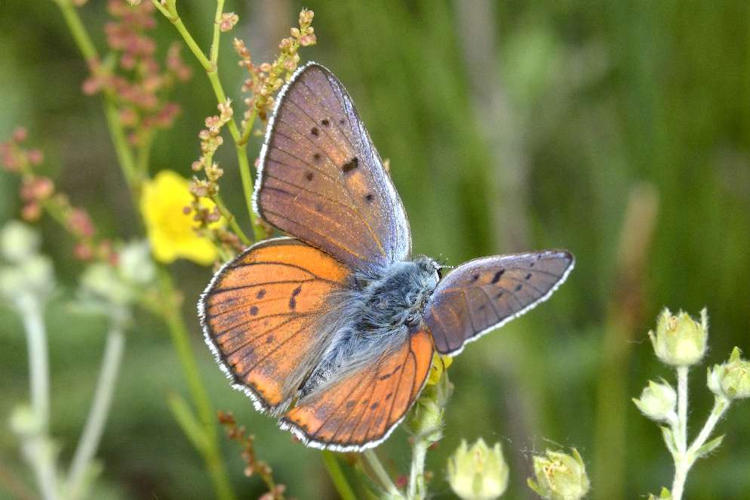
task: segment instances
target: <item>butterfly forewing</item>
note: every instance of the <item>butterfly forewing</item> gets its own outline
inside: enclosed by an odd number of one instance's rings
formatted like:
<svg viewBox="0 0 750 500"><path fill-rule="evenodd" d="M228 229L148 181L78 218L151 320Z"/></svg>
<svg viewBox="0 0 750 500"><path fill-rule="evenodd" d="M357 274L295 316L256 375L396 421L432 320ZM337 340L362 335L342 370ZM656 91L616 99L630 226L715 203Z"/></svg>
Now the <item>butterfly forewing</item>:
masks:
<svg viewBox="0 0 750 500"><path fill-rule="evenodd" d="M356 270L366 271L405 259L410 251L410 232L402 204L362 123L346 90L328 70L316 64L309 64L297 72L281 93L260 158L260 172L256 189L256 210L269 222L278 228L326 252Z"/></svg>
<svg viewBox="0 0 750 500"><path fill-rule="evenodd" d="M440 352L446 354L459 352L465 343L525 312L546 299L566 278L574 263L573 255L565 251L545 251L534 253L528 253L476 259L460 266L439 283L426 310L425 320L434 337L436 349Z"/></svg>
<svg viewBox="0 0 750 500"><path fill-rule="evenodd" d="M313 366L327 339L319 333L318 321L329 309L328 295L344 287L349 271L325 253L292 238L278 238L256 245L225 266L216 276L204 293L199 304L206 340L222 366L237 386L250 394L260 410L273 410L287 402L294 395L301 380Z"/></svg>
<svg viewBox="0 0 750 500"><path fill-rule="evenodd" d="M408 335L402 344L314 394L303 399L282 418L282 426L287 426L309 445L343 451L362 450L376 445L387 437L392 429L398 424L415 401L425 382L433 358L433 343L429 332L422 330Z"/></svg>

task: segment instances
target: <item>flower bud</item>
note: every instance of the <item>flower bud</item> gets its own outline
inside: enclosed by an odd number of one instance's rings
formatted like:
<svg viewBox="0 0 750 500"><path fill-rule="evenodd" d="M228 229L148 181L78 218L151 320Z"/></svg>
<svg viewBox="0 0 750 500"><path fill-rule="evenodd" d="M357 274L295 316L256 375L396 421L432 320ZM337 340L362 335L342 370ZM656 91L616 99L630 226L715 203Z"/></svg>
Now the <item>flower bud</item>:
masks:
<svg viewBox="0 0 750 500"><path fill-rule="evenodd" d="M589 489L590 485L582 458L576 449L572 449L572 456L564 453L547 450L544 456L534 456L533 461L535 479L528 478L528 486L543 498L557 500L576 500L585 496Z"/></svg>
<svg viewBox="0 0 750 500"><path fill-rule="evenodd" d="M496 443L492 449L488 448L481 438L469 448L464 439L448 461L448 480L455 494L463 499L492 499L500 497L506 490L508 483L509 469L503 457L500 444Z"/></svg>
<svg viewBox="0 0 750 500"><path fill-rule="evenodd" d="M648 418L655 421L667 421L674 412L676 404L676 392L669 384L663 381L660 384L649 380L649 385L643 390L639 399L633 399L633 401L640 411Z"/></svg>
<svg viewBox="0 0 750 500"><path fill-rule="evenodd" d="M716 365L711 369L708 370L708 387L715 395L724 397L728 399L741 399L750 397L750 361L745 360L740 358L741 352L738 347L735 347L732 352L728 361L720 365Z"/></svg>
<svg viewBox="0 0 750 500"><path fill-rule="evenodd" d="M38 251L40 240L39 234L29 226L23 223L16 221L10 221L4 226L0 232L0 251L3 257L9 261L15 263L19 263Z"/></svg>
<svg viewBox="0 0 750 500"><path fill-rule="evenodd" d="M673 316L666 307L658 317L656 333L650 330L649 335L657 357L664 363L675 366L690 366L700 361L706 351L708 323L706 310L701 311L701 321L697 322L684 312L680 311L677 316Z"/></svg>

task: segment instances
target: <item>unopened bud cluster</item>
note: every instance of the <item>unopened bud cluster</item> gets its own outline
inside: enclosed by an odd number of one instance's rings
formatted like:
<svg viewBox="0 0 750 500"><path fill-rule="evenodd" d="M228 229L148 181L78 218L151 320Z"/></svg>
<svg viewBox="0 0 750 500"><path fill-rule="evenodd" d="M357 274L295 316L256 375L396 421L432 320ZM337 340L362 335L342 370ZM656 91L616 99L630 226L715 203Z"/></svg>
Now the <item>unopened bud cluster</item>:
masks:
<svg viewBox="0 0 750 500"><path fill-rule="evenodd" d="M42 151L35 149L27 149L23 144L28 136L25 128L17 128L10 140L0 143L0 164L6 171L21 176L20 197L24 204L20 214L23 219L30 222L38 221L44 211L53 215L75 239L74 256L82 260L96 259L115 264L117 256L110 241L97 237L97 231L89 215L84 209L72 206L67 196L56 191L56 187L50 178L37 173L36 169L43 161Z"/></svg>
<svg viewBox="0 0 750 500"><path fill-rule="evenodd" d="M274 103L273 96L298 67L300 59L298 52L300 48L316 44L316 38L312 24L314 14L312 10L302 9L299 15L298 26L290 29L290 37L282 39L279 45L279 55L274 62L256 65L252 61L250 52L243 41L238 39L234 39L234 47L240 58L239 65L248 71L249 77L244 83L242 89L251 95L244 100L247 107L243 122L243 128L247 134L246 128L251 125L251 118L256 115L265 120L273 107Z"/></svg>
<svg viewBox="0 0 750 500"><path fill-rule="evenodd" d="M123 0L110 0L106 5L112 20L105 25L106 43L117 58L115 68L96 60L90 62L91 75L83 84L83 93L90 94L102 92L116 98L120 122L127 129L129 142L133 145L142 145L148 140L155 129L170 128L179 111L179 105L167 100L167 95L177 82L184 82L191 77L191 69L185 65L180 56L180 44L174 43L168 48L164 65L156 60L157 43L150 33L156 26L154 15L155 8L152 2L135 2Z"/></svg>

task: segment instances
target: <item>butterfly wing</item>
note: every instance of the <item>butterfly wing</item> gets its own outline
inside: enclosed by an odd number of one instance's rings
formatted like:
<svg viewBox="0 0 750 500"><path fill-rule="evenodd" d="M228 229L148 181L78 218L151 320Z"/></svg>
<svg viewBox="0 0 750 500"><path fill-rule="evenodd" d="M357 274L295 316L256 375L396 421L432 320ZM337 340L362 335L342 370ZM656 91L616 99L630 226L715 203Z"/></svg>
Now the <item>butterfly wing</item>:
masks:
<svg viewBox="0 0 750 500"><path fill-rule="evenodd" d="M266 220L278 228L324 251L355 270L366 271L405 259L410 253L410 231L402 203L346 90L331 72L319 65L310 63L299 70L280 93L261 153L255 193L255 210Z"/></svg>
<svg viewBox="0 0 750 500"><path fill-rule="evenodd" d="M439 283L426 309L425 320L433 334L436 348L441 354L455 354L461 351L465 343L476 339L491 330L521 315L549 297L567 277L574 265L574 257L567 251L551 250L547 251L490 257L473 260L458 267Z"/></svg>
<svg viewBox="0 0 750 500"><path fill-rule="evenodd" d="M327 340L320 332L316 322L329 310L328 294L345 288L350 271L322 251L291 238L278 238L258 243L224 266L215 276L201 297L199 304L199 311L206 341L235 388L242 390L252 398L258 410L276 412L283 410L303 379L315 364Z"/></svg>
<svg viewBox="0 0 750 500"><path fill-rule="evenodd" d="M340 451L359 451L376 446L383 441L403 418L418 396L426 380L432 360L434 350L431 335L425 329L410 334L401 345L301 400L281 418L281 427L288 428L309 446Z"/></svg>

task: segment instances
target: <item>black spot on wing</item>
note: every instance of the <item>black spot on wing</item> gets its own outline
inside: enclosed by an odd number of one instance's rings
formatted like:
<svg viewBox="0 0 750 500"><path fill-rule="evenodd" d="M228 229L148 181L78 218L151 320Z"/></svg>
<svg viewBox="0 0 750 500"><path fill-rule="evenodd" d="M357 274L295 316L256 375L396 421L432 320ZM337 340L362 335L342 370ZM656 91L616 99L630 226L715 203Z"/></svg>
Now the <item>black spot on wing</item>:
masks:
<svg viewBox="0 0 750 500"><path fill-rule="evenodd" d="M492 281L491 279L491 284L496 284L500 279L504 273L506 271L503 269L499 269L494 275Z"/></svg>
<svg viewBox="0 0 750 500"><path fill-rule="evenodd" d="M356 169L358 166L359 161L357 157L354 157L341 166L342 172L346 174Z"/></svg>

